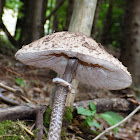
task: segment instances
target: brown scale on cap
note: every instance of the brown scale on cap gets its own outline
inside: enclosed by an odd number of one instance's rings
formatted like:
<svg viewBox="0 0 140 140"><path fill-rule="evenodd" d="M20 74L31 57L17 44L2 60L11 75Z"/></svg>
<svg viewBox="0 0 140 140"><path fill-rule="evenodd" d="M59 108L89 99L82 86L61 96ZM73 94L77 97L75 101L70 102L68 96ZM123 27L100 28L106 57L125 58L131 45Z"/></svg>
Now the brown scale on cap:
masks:
<svg viewBox="0 0 140 140"><path fill-rule="evenodd" d="M104 50L101 44L96 43L93 39L86 36L81 33L59 32L49 35L44 37L30 44L25 46L17 52L15 56L17 60L18 60L25 64L34 66L42 68L49 68L53 70L62 75L63 75L67 62L69 58L76 58L80 61L79 62L76 73L76 79L82 82L93 86L99 88L104 88L113 90L125 88L131 85L132 81L132 79L130 73L128 72L126 67L122 65L122 63Z"/></svg>

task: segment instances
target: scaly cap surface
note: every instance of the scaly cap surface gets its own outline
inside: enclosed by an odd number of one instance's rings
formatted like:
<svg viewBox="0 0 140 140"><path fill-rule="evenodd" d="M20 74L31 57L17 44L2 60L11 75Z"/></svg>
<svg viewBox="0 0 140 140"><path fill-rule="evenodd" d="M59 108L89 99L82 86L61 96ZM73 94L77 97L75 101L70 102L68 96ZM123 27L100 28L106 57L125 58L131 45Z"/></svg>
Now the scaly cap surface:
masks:
<svg viewBox="0 0 140 140"><path fill-rule="evenodd" d="M55 71L61 75L63 74L69 58L77 58L79 61L78 67L76 72L76 76L75 78L81 82L91 85L98 88L103 88L107 89L114 90L125 88L131 85L132 81L132 79L130 73L128 72L126 67L122 65L122 63L104 50L100 44L96 43L93 39L86 36L81 33L59 32L46 36L28 45L22 47L15 55L16 59L27 65L30 65L35 66L41 68L49 68Z"/></svg>

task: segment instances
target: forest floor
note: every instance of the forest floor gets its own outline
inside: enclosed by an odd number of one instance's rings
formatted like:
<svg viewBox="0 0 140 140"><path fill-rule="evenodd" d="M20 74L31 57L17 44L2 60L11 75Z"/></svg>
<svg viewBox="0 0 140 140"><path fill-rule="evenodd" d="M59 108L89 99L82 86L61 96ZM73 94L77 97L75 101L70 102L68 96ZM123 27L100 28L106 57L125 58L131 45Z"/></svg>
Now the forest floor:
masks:
<svg viewBox="0 0 140 140"><path fill-rule="evenodd" d="M53 89L54 83L53 85L52 80L55 76L55 73L51 72L49 71L51 70L43 69L39 69L27 66L24 65L17 61L16 61L14 57L7 56L0 54L0 83L2 83L8 86L18 89L22 89L26 93L26 97L33 103L39 105L49 105L49 98L51 93ZM113 140L117 139L124 140L140 140L140 113L137 113L131 118L122 126L118 128L118 133L116 134L115 135L113 131L110 132L108 136L112 134L112 136L108 137L109 140ZM117 94L115 92L113 95L111 91L100 90L96 90L92 87L86 85L80 84L78 88L78 93L77 93L75 101L91 100L97 98L108 98L122 97L122 96L121 92ZM94 137L94 134L88 134L88 132L83 129L79 128L79 122L78 118L74 116L73 122L67 131L65 135L65 139L70 140L89 140L93 138L87 136L89 135L93 135ZM2 94L8 98L13 99L21 103L22 104L24 103L20 98L9 92L5 92L0 88L0 92L4 93ZM103 125L99 131L100 132L102 131L109 126L105 121L101 120L102 124ZM11 107L7 104L5 104L1 99L0 102L0 108L2 108ZM124 114L120 114L125 117L125 116L129 114L122 113ZM29 125L28 128L30 127Z"/></svg>

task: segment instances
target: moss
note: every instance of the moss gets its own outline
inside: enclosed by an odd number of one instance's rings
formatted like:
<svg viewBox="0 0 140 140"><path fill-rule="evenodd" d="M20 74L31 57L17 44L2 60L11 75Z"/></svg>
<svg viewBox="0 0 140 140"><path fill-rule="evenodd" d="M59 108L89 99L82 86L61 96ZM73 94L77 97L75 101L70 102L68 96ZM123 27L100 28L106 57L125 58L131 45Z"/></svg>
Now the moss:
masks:
<svg viewBox="0 0 140 140"><path fill-rule="evenodd" d="M72 111L73 113L73 108L71 107L66 107L64 115L63 121L68 123L72 123L73 116Z"/></svg>
<svg viewBox="0 0 140 140"><path fill-rule="evenodd" d="M9 120L7 120L0 123L0 140L21 140L23 136L26 140L29 140L29 138L27 134L26 135L25 130L24 132L22 128L20 128L20 126L16 123L18 122L13 122Z"/></svg>
<svg viewBox="0 0 140 140"><path fill-rule="evenodd" d="M72 122L73 116L72 111L73 113L73 108L71 107L67 107L66 106L64 115L63 120L63 125L61 133L61 139L64 140L66 139L67 133L67 128Z"/></svg>
<svg viewBox="0 0 140 140"><path fill-rule="evenodd" d="M66 140L67 134L67 130L64 126L61 131L61 140Z"/></svg>
<svg viewBox="0 0 140 140"><path fill-rule="evenodd" d="M43 123L47 130L49 129L50 120L51 116L51 111L53 110L49 107L48 107L45 112L44 117L44 122Z"/></svg>

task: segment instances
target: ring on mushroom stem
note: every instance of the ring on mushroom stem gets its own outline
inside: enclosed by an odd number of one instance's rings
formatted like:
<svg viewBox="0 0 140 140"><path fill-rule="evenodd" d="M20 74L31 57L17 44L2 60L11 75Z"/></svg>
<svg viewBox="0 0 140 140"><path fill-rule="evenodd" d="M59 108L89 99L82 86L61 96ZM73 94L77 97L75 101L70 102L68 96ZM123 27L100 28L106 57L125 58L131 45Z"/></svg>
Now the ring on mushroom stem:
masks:
<svg viewBox="0 0 140 140"><path fill-rule="evenodd" d="M62 78L57 77L53 79L52 82L58 84L62 85L60 86L68 87L68 88L70 92L73 86L71 85L73 84L71 84L68 82L62 79Z"/></svg>
<svg viewBox="0 0 140 140"><path fill-rule="evenodd" d="M81 33L62 32L58 32L44 37L30 44L25 46L17 52L15 56L17 60L18 60L25 64L35 66L41 68L49 68L53 70L62 76L63 74L63 79L69 83L70 83L72 79L74 73L74 78L86 84L93 86L97 88L102 88L106 89L113 90L123 89L130 86L132 82L131 76L126 67L122 65L122 63L104 50L101 46L101 44L96 43L93 39ZM55 96L55 100L53 106L49 131L48 140L55 140L59 139L61 131L62 122L62 118L64 111L65 104L68 88L62 85L58 85Z"/></svg>

